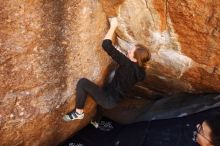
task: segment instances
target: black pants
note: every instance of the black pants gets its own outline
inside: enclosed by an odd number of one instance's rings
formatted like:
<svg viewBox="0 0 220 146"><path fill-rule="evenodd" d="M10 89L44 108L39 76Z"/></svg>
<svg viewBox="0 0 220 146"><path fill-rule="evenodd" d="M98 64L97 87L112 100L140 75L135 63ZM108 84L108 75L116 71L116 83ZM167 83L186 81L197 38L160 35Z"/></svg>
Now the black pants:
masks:
<svg viewBox="0 0 220 146"><path fill-rule="evenodd" d="M78 82L76 88L76 108L83 109L84 107L87 96L87 95L91 95L91 96L95 101L97 104L106 109L110 109L117 105L117 100L108 93L94 83L89 80L85 78L81 78Z"/></svg>

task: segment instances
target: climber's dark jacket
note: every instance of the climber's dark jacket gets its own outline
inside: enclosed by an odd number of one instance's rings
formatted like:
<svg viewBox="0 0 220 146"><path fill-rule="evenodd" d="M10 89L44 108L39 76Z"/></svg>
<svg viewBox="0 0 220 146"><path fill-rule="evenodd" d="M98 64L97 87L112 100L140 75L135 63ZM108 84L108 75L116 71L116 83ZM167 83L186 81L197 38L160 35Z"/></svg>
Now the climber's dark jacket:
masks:
<svg viewBox="0 0 220 146"><path fill-rule="evenodd" d="M130 91L133 86L138 82L144 80L145 76L145 72L144 68L138 66L138 64L132 61L123 54L116 49L112 44L112 41L108 39L104 40L103 41L102 46L104 50L108 53L109 56L111 56L113 60L117 62L119 65L119 66L116 70L115 74L111 82L108 83L104 86L104 90L114 97L119 99L124 97L128 91Z"/></svg>

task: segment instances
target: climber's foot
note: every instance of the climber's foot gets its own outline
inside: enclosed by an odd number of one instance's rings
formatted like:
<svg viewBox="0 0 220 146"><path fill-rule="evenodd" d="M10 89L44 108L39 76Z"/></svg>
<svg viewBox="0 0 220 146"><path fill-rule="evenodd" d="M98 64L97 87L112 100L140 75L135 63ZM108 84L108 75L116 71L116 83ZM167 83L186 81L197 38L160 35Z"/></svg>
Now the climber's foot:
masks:
<svg viewBox="0 0 220 146"><path fill-rule="evenodd" d="M71 112L67 114L63 117L63 120L68 121L66 122L71 121L78 119L83 119L84 117L84 113L80 113L82 114L75 112L77 111L72 111L74 112Z"/></svg>

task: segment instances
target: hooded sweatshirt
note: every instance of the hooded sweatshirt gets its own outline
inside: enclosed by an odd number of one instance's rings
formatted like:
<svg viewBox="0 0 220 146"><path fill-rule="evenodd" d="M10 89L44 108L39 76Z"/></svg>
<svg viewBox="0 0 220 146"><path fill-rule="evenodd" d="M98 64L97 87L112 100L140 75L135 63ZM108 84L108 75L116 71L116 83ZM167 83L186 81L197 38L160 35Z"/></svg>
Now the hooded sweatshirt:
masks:
<svg viewBox="0 0 220 146"><path fill-rule="evenodd" d="M113 78L110 83L108 83L104 86L104 90L108 92L111 96L115 98L120 99L126 96L126 95L132 88L137 82L144 80L145 76L145 69L142 67L138 66L138 64L137 63L132 61L123 54L116 49L112 44L112 41L108 39L104 39L106 40L103 40L102 46L105 51L112 59L118 63L119 67L116 69L115 74Z"/></svg>

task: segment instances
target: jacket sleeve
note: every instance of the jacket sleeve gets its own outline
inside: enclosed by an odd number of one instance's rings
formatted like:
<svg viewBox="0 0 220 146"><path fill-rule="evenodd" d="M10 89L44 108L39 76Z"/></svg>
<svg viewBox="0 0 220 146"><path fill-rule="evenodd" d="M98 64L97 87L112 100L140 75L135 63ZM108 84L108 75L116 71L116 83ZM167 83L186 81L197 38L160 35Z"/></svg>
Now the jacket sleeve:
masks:
<svg viewBox="0 0 220 146"><path fill-rule="evenodd" d="M116 61L119 65L121 65L125 64L129 62L129 59L123 54L119 51L112 45L112 41L108 39L104 39L106 40L103 40L102 46L104 50L108 53L108 55L112 57L112 59Z"/></svg>

